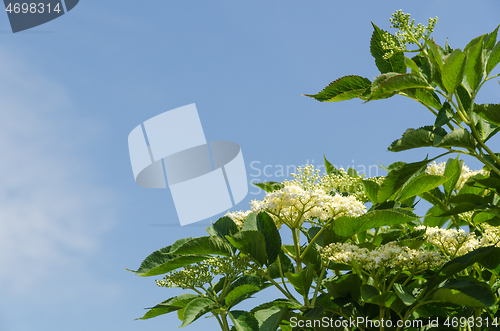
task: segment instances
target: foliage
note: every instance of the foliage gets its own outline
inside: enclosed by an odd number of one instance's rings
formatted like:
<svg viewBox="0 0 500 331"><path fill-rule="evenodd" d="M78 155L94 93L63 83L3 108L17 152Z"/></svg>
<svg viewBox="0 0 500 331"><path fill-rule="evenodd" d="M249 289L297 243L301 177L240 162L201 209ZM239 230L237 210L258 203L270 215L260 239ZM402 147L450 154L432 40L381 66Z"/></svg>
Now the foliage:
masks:
<svg viewBox="0 0 500 331"><path fill-rule="evenodd" d="M151 307L141 319L147 319L176 311L183 327L208 314L215 317L223 331L360 330L497 330L500 316L499 304L500 272L500 156L486 144L500 129L500 104L476 104L475 100L482 86L499 75L492 74L500 59L500 44L497 40L498 26L493 32L474 38L463 50L439 45L430 37L438 18L430 19L427 28L410 20L410 15L397 11L390 21L399 32L391 34L375 26L369 49L381 74L372 81L355 74L336 79L319 93L308 96L322 102L335 102L358 98L367 102L400 95L415 100L435 115L435 122L420 128L407 130L388 147L394 152L423 147L433 147L445 150L438 157L410 163L398 162L387 167L388 173L386 177L366 178L352 169L335 169L325 157L326 174L321 175L311 166L299 168L292 181L260 183L256 185L267 193L262 201L252 201L250 210L229 213L207 228L208 236L182 239L149 255L135 273L140 276L165 276L156 283L162 287L179 287L190 291ZM235 309L238 304L271 286L279 290L283 297L258 305L249 311ZM472 172L457 156L437 164L436 160L453 153L466 154L479 160L485 168ZM416 198L427 200L433 206L421 218L413 212Z"/></svg>

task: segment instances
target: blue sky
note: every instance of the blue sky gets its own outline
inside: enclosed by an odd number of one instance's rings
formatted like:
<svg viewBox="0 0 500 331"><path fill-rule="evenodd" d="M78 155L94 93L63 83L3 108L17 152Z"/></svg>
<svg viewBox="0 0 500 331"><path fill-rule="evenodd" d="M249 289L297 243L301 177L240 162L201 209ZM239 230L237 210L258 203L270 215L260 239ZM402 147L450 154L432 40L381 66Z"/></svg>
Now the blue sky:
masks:
<svg viewBox="0 0 500 331"><path fill-rule="evenodd" d="M153 278L140 278L124 270L137 268L144 257L182 237L203 236L210 220L180 228L169 190L143 189L134 183L127 147L127 135L136 126L159 113L195 102L208 140L236 141L242 149L250 180L284 180L279 169L308 163L320 164L324 154L334 165L374 170L378 162L387 165L397 160L418 161L437 152L425 149L398 153L387 152L387 146L408 128L433 123L433 116L416 103L400 98L362 104L359 99L342 103L319 103L300 94L317 92L334 79L354 73L372 79L378 73L369 51L371 21L388 30L390 14L399 8L424 24L429 17L440 17L433 37L441 45L447 40L453 48L463 48L470 39L493 30L499 23L499 1L347 1L233 1L107 1L81 0L77 7L61 18L24 32L11 34L6 14L0 14L0 266L0 331L51 330L171 330L180 325L175 314L146 321L133 321L149 307L181 292L175 289L157 288ZM498 103L499 87L494 81L484 88L479 101ZM184 329L218 330L214 319L202 320ZM251 193L234 210L247 209L248 201L262 196ZM267 292L257 300L273 300L279 294ZM465 160L473 170L479 165L471 160Z"/></svg>

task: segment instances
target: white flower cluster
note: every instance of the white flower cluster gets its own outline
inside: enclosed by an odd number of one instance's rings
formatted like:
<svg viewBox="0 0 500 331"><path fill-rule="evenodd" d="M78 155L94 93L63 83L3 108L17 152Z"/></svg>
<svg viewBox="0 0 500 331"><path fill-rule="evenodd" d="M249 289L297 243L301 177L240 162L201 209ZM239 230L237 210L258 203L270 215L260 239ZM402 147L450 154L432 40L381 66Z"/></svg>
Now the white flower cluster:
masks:
<svg viewBox="0 0 500 331"><path fill-rule="evenodd" d="M423 225L414 228L416 231L424 229L426 230L424 237L427 243L431 244L439 248L448 258L452 258L463 255L480 247L481 243L476 237L475 233L468 233L461 229L458 230L454 229L445 229L437 227L427 227Z"/></svg>
<svg viewBox="0 0 500 331"><path fill-rule="evenodd" d="M366 207L353 196L346 197L337 195L333 196L328 194L323 190L319 188L306 190L299 186L295 185L290 185L267 194L262 201L255 200L251 201L252 211L256 213L263 212L269 213L274 219L278 227L285 224L291 228L298 228L307 220L312 221L316 219L323 222L342 216L360 216L366 212Z"/></svg>
<svg viewBox="0 0 500 331"><path fill-rule="evenodd" d="M241 211L231 212L227 212L224 216L230 217L237 226L241 229L246 218L252 211L252 210L245 211L239 210Z"/></svg>
<svg viewBox="0 0 500 331"><path fill-rule="evenodd" d="M492 226L486 223L482 223L483 231L483 237L481 241L481 245L485 246L490 245L496 245L500 247L500 227L498 227Z"/></svg>
<svg viewBox="0 0 500 331"><path fill-rule="evenodd" d="M405 246L400 246L395 242L390 242L372 250L365 248L361 248L351 243L333 243L323 249L322 257L336 263L340 263L349 265L371 271L386 267L391 268L410 270L414 272L422 270L436 268L441 266L446 262L440 253L436 251L411 249Z"/></svg>
<svg viewBox="0 0 500 331"><path fill-rule="evenodd" d="M460 190L467 181L470 178L478 174L487 175L487 171L483 170L475 171L471 170L465 165L463 165L462 168L460 177L455 186L456 190ZM443 176L445 171L446 163L442 162L438 164L434 161L427 166L426 173L433 175Z"/></svg>

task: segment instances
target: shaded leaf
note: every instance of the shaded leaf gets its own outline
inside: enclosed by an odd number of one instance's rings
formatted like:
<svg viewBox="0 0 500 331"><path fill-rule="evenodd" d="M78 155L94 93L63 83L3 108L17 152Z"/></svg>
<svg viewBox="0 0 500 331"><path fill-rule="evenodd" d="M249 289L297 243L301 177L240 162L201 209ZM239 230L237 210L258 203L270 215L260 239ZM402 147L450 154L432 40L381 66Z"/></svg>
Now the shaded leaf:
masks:
<svg viewBox="0 0 500 331"><path fill-rule="evenodd" d="M260 232L256 230L247 230L239 232L232 237L226 236L229 242L239 250L255 259L261 266L267 263L268 259L266 252L266 248L265 239L264 235Z"/></svg>
<svg viewBox="0 0 500 331"><path fill-rule="evenodd" d="M213 310L218 308L218 306L213 300L206 298L196 298L191 300L184 309L182 323L181 328L186 326L190 324L205 314Z"/></svg>
<svg viewBox="0 0 500 331"><path fill-rule="evenodd" d="M385 43L387 37L395 41L396 44L400 44L399 43L396 38L385 31L380 29L372 22L374 30L370 43L370 50L372 55L375 59L375 62L377 67L381 73L393 72L400 73L406 73L406 67L404 59L404 55L402 52L398 52L393 55L387 60L383 58L387 51L382 48L381 43L383 40Z"/></svg>
<svg viewBox="0 0 500 331"><path fill-rule="evenodd" d="M304 295L308 294L312 283L313 277L313 273L312 268L308 265L299 273L295 273L287 272L285 275L288 280L294 287L299 294Z"/></svg>
<svg viewBox="0 0 500 331"><path fill-rule="evenodd" d="M495 124L496 125L500 125L500 104L481 104L475 106L474 111L476 113L488 121Z"/></svg>
<svg viewBox="0 0 500 331"><path fill-rule="evenodd" d="M225 302L227 306L231 306L235 300L243 296L248 294L252 294L259 291L261 289L257 286L248 284L244 284L244 285L237 286L237 287L233 289L227 294L225 298Z"/></svg>
<svg viewBox="0 0 500 331"><path fill-rule="evenodd" d="M395 74L384 78L383 80L375 80L372 87L370 96L369 100L374 100L378 99L383 96L392 94L397 91L414 88L430 88L430 86L424 78L419 75L415 74Z"/></svg>
<svg viewBox="0 0 500 331"><path fill-rule="evenodd" d="M467 149L475 149L475 141L473 137L467 129L463 129L459 128L449 133L436 144L434 145L437 147L442 147L446 148L451 147L459 147Z"/></svg>
<svg viewBox="0 0 500 331"><path fill-rule="evenodd" d="M270 265L275 262L281 250L281 246L282 242L279 232L275 224L273 219L265 212L258 213L260 214L251 213L248 215L244 223L242 230L256 230L260 232L264 237L266 252L268 260L266 264Z"/></svg>
<svg viewBox="0 0 500 331"><path fill-rule="evenodd" d="M446 282L443 286L436 290L433 296L433 300L440 300L452 303L461 306L483 308L487 308L493 306L495 303L495 297L486 283L478 283L462 279L454 279Z"/></svg>
<svg viewBox="0 0 500 331"><path fill-rule="evenodd" d="M229 315L235 327L236 331L259 331L259 324L257 320L251 313L244 311L234 310L236 311L229 311Z"/></svg>

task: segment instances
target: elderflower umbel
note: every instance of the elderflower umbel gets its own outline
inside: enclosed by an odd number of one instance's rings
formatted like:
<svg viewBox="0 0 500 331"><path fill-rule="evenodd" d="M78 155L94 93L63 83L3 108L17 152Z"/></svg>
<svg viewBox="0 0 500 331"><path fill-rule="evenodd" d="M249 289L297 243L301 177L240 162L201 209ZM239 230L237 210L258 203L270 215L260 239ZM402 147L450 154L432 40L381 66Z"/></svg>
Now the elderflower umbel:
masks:
<svg viewBox="0 0 500 331"><path fill-rule="evenodd" d="M273 218L278 226L285 224L291 228L298 228L307 220L312 221L316 219L323 222L342 216L360 216L366 212L366 207L353 196L331 196L321 189L318 188L306 190L299 186L295 185L290 185L267 194L262 201L255 200L251 201L252 211L256 213L263 212L269 213Z"/></svg>
<svg viewBox="0 0 500 331"><path fill-rule="evenodd" d="M475 171L471 170L465 165L462 166L461 174L455 186L456 190L460 190L467 181L470 178L478 174L487 175L488 172L484 170ZM427 174L442 176L444 175L446 165L445 161L438 164L434 161L427 166L426 171Z"/></svg>
<svg viewBox="0 0 500 331"><path fill-rule="evenodd" d="M348 174L343 168L339 169L337 174L324 174L320 178L319 173L319 169L314 170L314 165L306 165L304 168L300 167L297 168L296 173L292 174L295 180L289 181L285 180L283 184L286 186L295 185L300 186L306 190L317 188L321 189L327 193L332 192L343 195L347 194L355 197L362 202L367 202L368 199L363 186L363 176L353 177ZM365 180L373 181L380 185L382 184L384 177L372 177Z"/></svg>
<svg viewBox="0 0 500 331"><path fill-rule="evenodd" d="M366 248L361 248L351 243L334 243L324 248L321 256L335 263L342 263L366 270L371 271L386 267L390 268L410 270L413 272L440 267L446 262L438 251L420 250L412 249L405 246L400 246L395 242L390 242L380 246L371 251Z"/></svg>
<svg viewBox="0 0 500 331"><path fill-rule="evenodd" d="M201 288L206 284L210 284L216 276L220 275L230 279L235 279L239 276L245 274L251 264L250 260L247 256L239 255L238 256L226 257L219 256L194 264L185 266L182 270L177 270L169 272L162 280L156 280L156 284L161 287L179 287L183 289L188 289Z"/></svg>
<svg viewBox="0 0 500 331"><path fill-rule="evenodd" d="M431 244L439 248L447 257L451 258L463 255L480 247L480 243L474 233L468 233L461 229L458 230L454 229L444 229L437 227L427 227L422 225L413 229L417 231L424 229L426 230L424 237L427 243Z"/></svg>

